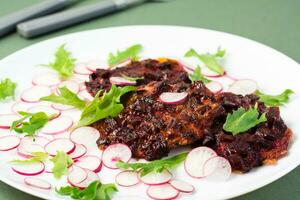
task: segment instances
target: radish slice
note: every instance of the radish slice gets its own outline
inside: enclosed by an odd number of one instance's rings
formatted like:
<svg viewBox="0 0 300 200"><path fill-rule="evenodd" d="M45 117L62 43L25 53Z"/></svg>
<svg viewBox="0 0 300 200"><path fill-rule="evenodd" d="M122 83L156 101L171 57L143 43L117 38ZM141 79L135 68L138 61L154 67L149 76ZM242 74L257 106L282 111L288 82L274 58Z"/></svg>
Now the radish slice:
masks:
<svg viewBox="0 0 300 200"><path fill-rule="evenodd" d="M23 101L31 103L37 102L41 99L39 98L50 95L52 93L50 87L44 86L40 86L36 85L26 90L22 93L21 98Z"/></svg>
<svg viewBox="0 0 300 200"><path fill-rule="evenodd" d="M174 199L179 195L179 191L173 188L170 184L166 183L166 184L159 185L155 185L151 186L147 189L147 195L151 198L157 200L169 200Z"/></svg>
<svg viewBox="0 0 300 200"><path fill-rule="evenodd" d="M222 157L217 156L209 159L205 162L203 169L203 174L205 174L206 175L208 180L217 181L224 181L228 180L230 176L232 171L231 166L228 160Z"/></svg>
<svg viewBox="0 0 300 200"><path fill-rule="evenodd" d="M56 94L60 94L59 88L66 87L71 91L76 94L79 92L80 88L78 83L74 81L65 81L61 82L58 86L56 91L58 93Z"/></svg>
<svg viewBox="0 0 300 200"><path fill-rule="evenodd" d="M102 160L104 165L109 168L112 169L117 169L116 164L116 162L120 160L124 162L128 162L130 159L132 155L132 153L130 149L127 145L118 143L120 144L117 144L109 145L104 151L102 155Z"/></svg>
<svg viewBox="0 0 300 200"><path fill-rule="evenodd" d="M235 81L229 88L228 91L229 92L236 94L245 95L254 93L258 88L258 86L256 82L252 80L248 79L241 79L243 80L239 80Z"/></svg>
<svg viewBox="0 0 300 200"><path fill-rule="evenodd" d="M28 158L32 157L32 153L37 152L45 152L44 147L40 145L36 144L33 144L29 145L19 145L18 149L17 150L18 154L23 157Z"/></svg>
<svg viewBox="0 0 300 200"><path fill-rule="evenodd" d="M72 118L66 116L62 116L60 117L59 117L50 121L42 128L41 132L43 132L45 134L53 135L61 133L67 131L71 126L72 128L73 122Z"/></svg>
<svg viewBox="0 0 300 200"><path fill-rule="evenodd" d="M85 75L89 75L93 73L88 69L87 68L85 64L83 63L77 63L74 68L74 72L78 74Z"/></svg>
<svg viewBox="0 0 300 200"><path fill-rule="evenodd" d="M68 139L62 138L58 139L55 139L49 142L45 147L45 151L52 156L55 156L57 152L58 151L62 151L68 154L72 153L75 149L75 144Z"/></svg>
<svg viewBox="0 0 300 200"><path fill-rule="evenodd" d="M33 144L42 146L44 147L48 142L49 144L50 140L44 137L40 136L25 136L27 137L23 137L21 140L21 144L19 145L29 145Z"/></svg>
<svg viewBox="0 0 300 200"><path fill-rule="evenodd" d="M54 166L54 163L49 159L53 158L51 157L44 162L45 166L45 172L48 173L52 173L52 170Z"/></svg>
<svg viewBox="0 0 300 200"><path fill-rule="evenodd" d="M224 74L219 74L213 71L206 67L202 67L201 70L202 70L202 74L205 76L210 77L220 77L224 75L225 73L224 71Z"/></svg>
<svg viewBox="0 0 300 200"><path fill-rule="evenodd" d="M162 93L159 97L160 101L164 102L162 103L171 104L177 104L181 103L185 101L188 95L189 94L185 92L177 93L169 92L166 92Z"/></svg>
<svg viewBox="0 0 300 200"><path fill-rule="evenodd" d="M26 177L24 180L25 184L27 184L28 185L36 188L48 190L51 189L51 184L48 182L44 180L37 178L30 177Z"/></svg>
<svg viewBox="0 0 300 200"><path fill-rule="evenodd" d="M39 74L35 76L34 77L32 82L34 85L49 86L53 86L57 85L61 82L57 74L53 73L42 73L44 74Z"/></svg>
<svg viewBox="0 0 300 200"><path fill-rule="evenodd" d="M89 147L93 145L96 145L96 142L100 135L99 131L97 129L90 127L85 126L78 128L71 132L70 136L70 140L77 144L81 144L88 148Z"/></svg>
<svg viewBox="0 0 300 200"><path fill-rule="evenodd" d="M91 96L90 93L89 94L87 90L82 90L82 91L78 93L78 97L83 100L89 101L93 101L94 97Z"/></svg>
<svg viewBox="0 0 300 200"><path fill-rule="evenodd" d="M84 181L88 178L88 174L87 171L75 165L74 164L68 174L67 179L70 184L74 186L75 185L80 183Z"/></svg>
<svg viewBox="0 0 300 200"><path fill-rule="evenodd" d="M41 162L35 162L37 163L23 164L13 165L12 168L15 172L21 175L30 176L34 176L40 174L44 171L45 167L43 163Z"/></svg>
<svg viewBox="0 0 300 200"><path fill-rule="evenodd" d="M184 193L192 193L194 190L195 189L194 186L186 182L177 180L172 180L169 182L172 187L173 187L177 190Z"/></svg>
<svg viewBox="0 0 300 200"><path fill-rule="evenodd" d="M52 107L57 110L59 111L63 111L70 110L74 109L74 107L69 105L59 104L60 103L56 103L52 104Z"/></svg>
<svg viewBox="0 0 300 200"><path fill-rule="evenodd" d="M76 165L82 168L90 170L96 173L98 173L101 169L101 162L100 158L99 158L95 156L85 156L81 158L76 162Z"/></svg>
<svg viewBox="0 0 300 200"><path fill-rule="evenodd" d="M85 155L87 151L87 148L83 145L79 144L75 144L76 147L75 148L74 152L71 153L70 156L73 160L77 159Z"/></svg>
<svg viewBox="0 0 300 200"><path fill-rule="evenodd" d="M140 181L138 177L138 173L137 172L128 170L129 171L124 171L119 173L115 178L115 182L119 185L125 187L127 187L135 185L139 183Z"/></svg>
<svg viewBox="0 0 300 200"><path fill-rule="evenodd" d="M21 101L16 101L13 105L11 109L13 113L18 114L19 111L23 111L25 112L30 108L33 106L39 105L40 104L28 103Z"/></svg>
<svg viewBox="0 0 300 200"><path fill-rule="evenodd" d="M136 83L136 81L131 81L126 79L122 77L110 77L110 80L111 84L120 85L135 85Z"/></svg>
<svg viewBox="0 0 300 200"><path fill-rule="evenodd" d="M221 83L216 81L213 81L205 84L208 89L214 93L220 93L223 89L223 87Z"/></svg>
<svg viewBox="0 0 300 200"><path fill-rule="evenodd" d="M75 182L69 183L72 185L81 189L82 189L86 188L89 184L95 181L98 181L99 180L99 176L94 172L86 169L85 170L87 173L87 178L79 183L73 183Z"/></svg>
<svg viewBox="0 0 300 200"><path fill-rule="evenodd" d="M85 90L86 90L86 86L85 83L79 83L80 91Z"/></svg>
<svg viewBox="0 0 300 200"><path fill-rule="evenodd" d="M194 149L187 155L184 165L185 170L191 177L196 178L202 178L206 175L204 174L203 173L203 168L206 161L211 158L217 156L216 152L211 149L207 147L199 147Z"/></svg>
<svg viewBox="0 0 300 200"><path fill-rule="evenodd" d="M113 68L117 68L124 67L131 63L133 61L131 59L127 59L123 61L122 61L119 63L113 66Z"/></svg>
<svg viewBox="0 0 300 200"><path fill-rule="evenodd" d="M15 114L1 114L0 117L0 128L3 129L10 129L11 126L13 122L20 119L20 116Z"/></svg>
<svg viewBox="0 0 300 200"><path fill-rule="evenodd" d="M86 64L87 69L93 72L96 72L96 69L108 69L109 67L109 65L107 64L108 63L102 60L90 60L92 61L88 61Z"/></svg>
<svg viewBox="0 0 300 200"><path fill-rule="evenodd" d="M8 151L14 149L19 146L20 142L20 138L16 137L18 136L8 135L10 136L6 136L0 137L0 151Z"/></svg>
<svg viewBox="0 0 300 200"><path fill-rule="evenodd" d="M144 183L148 185L160 185L166 183L170 181L172 177L172 174L167 170L165 170L160 173L150 173L144 176L141 176L141 173L139 173L139 179Z"/></svg>
<svg viewBox="0 0 300 200"><path fill-rule="evenodd" d="M44 105L40 105L38 106L34 106L28 109L27 112L32 113L43 112L48 116L52 116L52 114L55 118L58 117L61 113L61 112L49 106Z"/></svg>

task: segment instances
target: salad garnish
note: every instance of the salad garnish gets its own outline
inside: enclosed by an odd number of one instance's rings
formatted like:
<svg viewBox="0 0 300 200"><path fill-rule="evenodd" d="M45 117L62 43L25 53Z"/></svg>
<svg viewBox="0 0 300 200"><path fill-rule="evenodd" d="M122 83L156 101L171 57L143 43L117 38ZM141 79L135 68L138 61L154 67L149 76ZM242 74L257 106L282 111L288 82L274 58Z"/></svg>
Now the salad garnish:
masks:
<svg viewBox="0 0 300 200"><path fill-rule="evenodd" d="M204 83L208 83L212 81L208 79L202 74L200 66L197 66L194 71L193 73L189 74L189 78L192 82L192 83L196 81L202 81Z"/></svg>
<svg viewBox="0 0 300 200"><path fill-rule="evenodd" d="M122 75L123 78L129 81L133 81L144 80L144 77L131 77L126 75Z"/></svg>
<svg viewBox="0 0 300 200"><path fill-rule="evenodd" d="M128 59L135 60L139 59L138 58L138 55L142 50L143 49L142 45L138 44L136 44L134 45L129 47L123 51L117 51L115 55L112 53L110 53L107 61L110 66L113 66L124 61Z"/></svg>
<svg viewBox="0 0 300 200"><path fill-rule="evenodd" d="M0 100L4 100L5 99L8 97L14 97L15 91L17 84L13 82L8 78L5 79L0 82Z"/></svg>
<svg viewBox="0 0 300 200"><path fill-rule="evenodd" d="M9 163L14 165L19 164L31 164L39 162L44 162L48 158L48 154L44 152L32 152L31 155L33 156L27 159L23 160L18 159L10 161Z"/></svg>
<svg viewBox="0 0 300 200"><path fill-rule="evenodd" d="M265 94L257 90L255 94L261 98L259 100L269 106L279 106L283 105L289 101L290 94L291 96L295 92L290 89L285 89L281 94L275 95L271 95Z"/></svg>
<svg viewBox="0 0 300 200"><path fill-rule="evenodd" d="M54 157L49 160L52 162L53 162L54 166L52 169L52 172L55 178L59 179L60 178L68 173L68 168L73 162L73 161L69 155L62 151L57 151L57 153Z"/></svg>

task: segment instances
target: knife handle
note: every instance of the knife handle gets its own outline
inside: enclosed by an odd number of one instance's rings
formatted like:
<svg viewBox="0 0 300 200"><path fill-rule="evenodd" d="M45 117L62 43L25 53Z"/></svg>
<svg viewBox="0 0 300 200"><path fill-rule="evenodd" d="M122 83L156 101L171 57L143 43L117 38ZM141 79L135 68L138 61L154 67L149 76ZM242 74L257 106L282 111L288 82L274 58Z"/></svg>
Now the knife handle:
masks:
<svg viewBox="0 0 300 200"><path fill-rule="evenodd" d="M45 15L60 10L64 8L70 4L74 3L77 0L45 0L35 5L25 8L21 10L8 15L0 18L0 37L6 34L15 30L17 24L26 20Z"/></svg>
<svg viewBox="0 0 300 200"><path fill-rule="evenodd" d="M98 3L68 10L53 14L43 17L35 19L19 24L18 23L17 29L19 34L26 38L30 38L36 36L69 26L101 16L113 12L126 8L126 7L136 5L136 4L145 2L147 0L105 0Z"/></svg>

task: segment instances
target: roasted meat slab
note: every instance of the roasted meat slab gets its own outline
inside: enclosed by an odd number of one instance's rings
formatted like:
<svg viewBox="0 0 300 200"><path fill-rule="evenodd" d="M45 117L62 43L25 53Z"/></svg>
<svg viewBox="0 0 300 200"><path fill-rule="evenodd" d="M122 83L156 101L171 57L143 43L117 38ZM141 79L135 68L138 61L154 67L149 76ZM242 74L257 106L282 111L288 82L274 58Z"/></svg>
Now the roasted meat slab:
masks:
<svg viewBox="0 0 300 200"><path fill-rule="evenodd" d="M254 95L241 96L229 93L214 94L206 88L202 82L191 83L187 74L179 63L173 60L162 59L158 60L146 60L139 62L133 62L125 67L108 70L100 69L90 76L90 81L86 83L88 91L93 95L100 89L108 90L111 86L109 78L115 76L127 75L132 77L141 76L146 79L137 82L138 90L123 96L122 101L124 109L118 117L101 120L91 125L99 130L100 134L98 144L101 150L114 143L123 143L128 145L132 151L135 158L143 158L147 160L159 159L167 155L171 149L189 145L194 146L204 145L213 148L219 155L228 159L234 170L246 172L257 166L275 161L287 152L288 145L291 139L291 132L286 126L281 118L278 107L267 107ZM248 108L257 104L260 113L266 113L267 122L262 123L244 133L234 136L230 133L225 132L222 127L225 121L227 114L240 107ZM159 95L164 92L184 92L188 92L188 97L184 102L176 105L169 105L159 101Z"/></svg>

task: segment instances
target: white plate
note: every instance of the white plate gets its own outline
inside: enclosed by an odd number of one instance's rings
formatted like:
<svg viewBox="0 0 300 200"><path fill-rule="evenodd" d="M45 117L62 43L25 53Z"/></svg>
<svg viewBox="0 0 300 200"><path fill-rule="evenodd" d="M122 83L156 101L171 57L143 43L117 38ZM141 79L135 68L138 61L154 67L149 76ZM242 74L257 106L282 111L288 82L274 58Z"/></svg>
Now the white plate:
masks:
<svg viewBox="0 0 300 200"><path fill-rule="evenodd" d="M42 42L19 51L7 57L0 62L0 79L8 77L18 82L17 98L25 88L30 87L32 76L46 69L36 66L47 63L53 59L53 54L58 46L65 43L68 49L72 51L74 56L81 61L98 58L106 58L109 52L114 52L118 49L125 48L136 43L141 43L144 47L143 57L154 57L169 56L183 58L184 53L191 47L201 52L214 51L220 45L227 50L227 56L224 65L227 71L234 77L255 79L264 92L277 93L287 88L293 89L296 94L300 94L299 80L300 74L300 65L286 56L268 47L253 41L240 37L225 33L208 30L193 28L162 26L133 26L131 27L121 27L102 29L82 32L59 37ZM260 167L246 174L240 175L235 174L225 183L212 183L201 180L196 180L188 177L183 171L181 166L177 171L176 178L181 178L188 182L193 183L196 187L196 192L192 195L181 195L180 199L228 199L252 191L276 180L294 169L300 162L299 154L300 150L300 142L299 138L300 130L300 99L295 95L291 102L286 106L281 108L282 116L288 125L293 131L295 136L288 155L280 160L277 165ZM45 199L63 199L53 191L44 191L23 185L23 177L12 172L7 161L12 159L13 152L9 153L1 152L0 169L0 180L20 190ZM137 195L146 198L146 187L140 185L132 188L120 188L116 196ZM111 182L117 171L104 169L99 174L103 182ZM64 179L58 182L50 175L45 174L39 177L46 179L55 185L64 185ZM11 101L0 104L1 113L10 112Z"/></svg>

